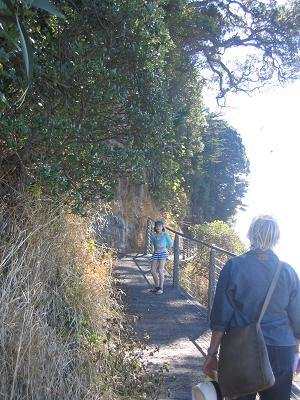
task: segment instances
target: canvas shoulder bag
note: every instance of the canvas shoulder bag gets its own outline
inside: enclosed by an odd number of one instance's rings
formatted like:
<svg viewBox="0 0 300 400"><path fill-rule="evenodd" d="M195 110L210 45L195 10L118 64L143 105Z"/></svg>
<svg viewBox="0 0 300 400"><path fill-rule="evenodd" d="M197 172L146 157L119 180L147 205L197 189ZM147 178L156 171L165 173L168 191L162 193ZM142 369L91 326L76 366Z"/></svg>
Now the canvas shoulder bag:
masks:
<svg viewBox="0 0 300 400"><path fill-rule="evenodd" d="M278 262L277 268L269 288L257 322L244 327L233 329L223 336L220 348L218 368L218 378L223 396L233 399L246 395L259 392L273 386L275 382L274 374L270 365L269 359L265 342L260 325L269 303L277 282L281 269L282 263Z"/></svg>

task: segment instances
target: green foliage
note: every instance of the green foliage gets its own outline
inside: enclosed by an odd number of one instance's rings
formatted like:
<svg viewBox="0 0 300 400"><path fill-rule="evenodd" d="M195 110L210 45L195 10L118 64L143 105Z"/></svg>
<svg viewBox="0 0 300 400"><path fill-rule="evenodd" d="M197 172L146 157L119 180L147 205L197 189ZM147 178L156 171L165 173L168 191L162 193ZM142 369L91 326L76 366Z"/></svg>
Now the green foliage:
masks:
<svg viewBox="0 0 300 400"><path fill-rule="evenodd" d="M163 0L144 1L104 0L55 1L55 5L45 0L5 0L0 3L0 117L0 139L1 163L26 171L30 185L52 196L63 200L75 210L81 212L86 204L98 198L112 200L119 178L130 176L135 182L146 183L164 207L175 209L178 216L183 216L183 200L191 190L193 214L198 206L204 209L203 219L228 219L241 203L246 186L241 174L246 174L244 150L236 133L228 128L212 126L209 118L208 128L201 94L207 69L219 79L221 97L229 90L251 90L251 85L271 79L277 71L279 80L286 80L296 75L299 68L299 28L296 22L299 15L299 6L277 7L274 2L249 1L244 5L232 1L210 2ZM242 47L255 47L258 53L236 68L231 68L224 62L225 50Z"/></svg>
<svg viewBox="0 0 300 400"><path fill-rule="evenodd" d="M236 254L240 254L245 251L245 247L238 235L232 227L227 223L223 221L216 220L209 223L199 224L201 225L195 225L190 228L190 233L191 231L193 237L202 241L213 244L230 252Z"/></svg>
<svg viewBox="0 0 300 400"><path fill-rule="evenodd" d="M299 21L300 13L298 0L282 5L272 0L261 1L253 0L238 2L233 0L211 1L179 1L169 0L167 4L168 16L168 26L174 41L178 46L182 47L192 60L204 71L209 83L213 80L217 82L220 90L217 98L222 99L228 91L251 91L271 81L283 82L290 79L298 79L300 69L299 46Z"/></svg>
<svg viewBox="0 0 300 400"><path fill-rule="evenodd" d="M21 110L5 109L0 127L0 141L9 164L21 159L33 180L37 181L54 196L67 196L67 201L78 211L88 202L98 196L107 200L112 198L117 179L123 176L129 176L138 181L143 180L143 169L147 166L148 154L171 134L172 116L167 97L168 81L165 75L166 55L171 43L163 21L163 11L159 6L159 2L147 5L141 0L129 2L80 2L77 9L63 8L67 21L62 23L54 17L33 21L37 26L31 35L35 43L35 69L38 73ZM3 90L10 102L14 98L15 92L11 85L11 79L6 77Z"/></svg>
<svg viewBox="0 0 300 400"><path fill-rule="evenodd" d="M148 180L150 188L154 195L159 201L162 207L172 211L175 217L179 221L183 219L188 208L189 198L189 191L187 185L187 179L192 167L191 161L194 154L203 152L203 142L202 133L206 124L203 101L201 94L203 85L199 72L188 60L180 50L176 49L169 53L169 57L173 62L169 65L170 75L174 77L170 85L169 94L169 103L172 107L174 116L172 130L172 136L169 141L160 143L160 152L157 148L148 156L151 163L148 169Z"/></svg>
<svg viewBox="0 0 300 400"><path fill-rule="evenodd" d="M191 189L191 216L194 221L211 221L217 219L225 221L234 215L239 207L243 207L242 199L247 189L248 184L246 178L249 172L249 162L246 155L245 149L240 136L236 130L231 127L224 121L211 114L207 116L207 126L203 133L202 138L204 145L204 149L203 153L193 153L192 162L193 169L189 178Z"/></svg>
<svg viewBox="0 0 300 400"><path fill-rule="evenodd" d="M48 0L21 0L17 1L7 0L0 1L0 37L6 38L6 45L2 49L5 62L11 59L14 66L14 71L4 69L5 75L11 78L12 81L17 80L19 87L15 87L18 93L21 92L20 96L15 103L19 105L23 102L32 80L33 72L33 54L31 42L32 38L28 32L23 21L30 16L32 20L39 10L43 10L53 15L64 18L63 14L54 6L50 4ZM19 53L22 53L24 68L23 66L25 86L19 76L22 72L19 67ZM4 93L0 91L2 101L7 107L9 104Z"/></svg>

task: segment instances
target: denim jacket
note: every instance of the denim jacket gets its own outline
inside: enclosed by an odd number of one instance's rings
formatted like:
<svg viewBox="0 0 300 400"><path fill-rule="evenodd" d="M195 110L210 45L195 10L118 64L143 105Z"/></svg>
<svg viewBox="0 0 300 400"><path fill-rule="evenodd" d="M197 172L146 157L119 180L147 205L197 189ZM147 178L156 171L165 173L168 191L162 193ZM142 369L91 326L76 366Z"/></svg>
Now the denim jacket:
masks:
<svg viewBox="0 0 300 400"><path fill-rule="evenodd" d="M211 315L210 326L212 330L227 332L232 328L245 326L257 321L267 292L274 274L278 259L272 250L252 250L240 256L235 257L228 261L221 272L217 287ZM282 267L279 278L268 307L261 323L261 327L267 345L280 346L293 346L296 342L295 338L300 339L300 288L299 277L293 268L286 263L282 263Z"/></svg>

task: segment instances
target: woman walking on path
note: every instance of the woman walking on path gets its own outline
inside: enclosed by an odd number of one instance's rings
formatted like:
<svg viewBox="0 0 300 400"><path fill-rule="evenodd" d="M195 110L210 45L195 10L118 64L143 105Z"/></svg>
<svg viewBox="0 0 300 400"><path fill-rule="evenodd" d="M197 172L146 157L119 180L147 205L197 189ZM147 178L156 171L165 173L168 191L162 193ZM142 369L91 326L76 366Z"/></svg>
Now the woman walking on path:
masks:
<svg viewBox="0 0 300 400"><path fill-rule="evenodd" d="M203 370L205 374L213 378L218 368L217 354L223 335L231 329L246 326L257 321L265 297L279 260L272 250L279 238L279 229L276 221L271 216L261 216L254 218L247 234L251 244L251 250L242 255L233 258L227 262L222 271L217 286L216 293L211 315L210 325L212 332L211 340ZM300 337L300 290L299 277L293 268L286 263L282 263L280 275L269 305L261 323L261 328L267 347L270 362L275 378L275 385L259 393L261 400L290 400L293 372L299 372L300 368L299 361L294 366ZM252 394L238 398L238 400L254 400L256 395Z"/></svg>
<svg viewBox="0 0 300 400"><path fill-rule="evenodd" d="M168 234L165 230L163 221L159 220L155 222L154 228L154 232L151 236L151 242L154 248L154 252L152 258L151 272L153 277L154 283L154 287L151 291L157 294L163 294L164 278L164 268L166 261L168 257L168 253L167 248L173 248L173 243Z"/></svg>

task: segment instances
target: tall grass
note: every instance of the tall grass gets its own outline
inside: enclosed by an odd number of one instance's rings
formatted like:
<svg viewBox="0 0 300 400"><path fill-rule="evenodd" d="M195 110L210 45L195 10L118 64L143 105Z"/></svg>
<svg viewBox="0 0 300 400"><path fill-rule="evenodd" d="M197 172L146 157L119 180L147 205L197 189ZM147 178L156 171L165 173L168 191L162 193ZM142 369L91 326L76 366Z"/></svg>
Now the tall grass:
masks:
<svg viewBox="0 0 300 400"><path fill-rule="evenodd" d="M159 380L157 376L145 376L145 369L136 353L136 345L131 330L123 328L127 325L121 310L113 283L112 270L114 260L112 252L94 241L91 220L67 213L62 207L53 205L50 200L37 199L23 194L13 205L0 202L0 400L17 400L21 399L44 400L87 399L154 398L157 394L152 385L158 386Z"/></svg>

